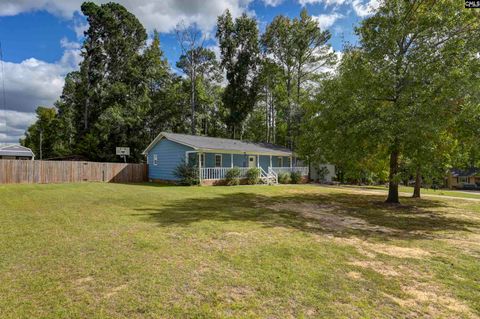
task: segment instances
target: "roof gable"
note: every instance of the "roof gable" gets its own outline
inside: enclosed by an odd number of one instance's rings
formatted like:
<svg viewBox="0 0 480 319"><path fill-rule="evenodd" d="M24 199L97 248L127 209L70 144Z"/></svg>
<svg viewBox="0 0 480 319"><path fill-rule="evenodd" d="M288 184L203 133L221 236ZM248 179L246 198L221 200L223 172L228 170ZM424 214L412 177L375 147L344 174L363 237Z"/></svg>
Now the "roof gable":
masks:
<svg viewBox="0 0 480 319"><path fill-rule="evenodd" d="M451 169L451 173L453 177L457 177L459 176L466 177L480 175L480 168L469 168L467 169Z"/></svg>
<svg viewBox="0 0 480 319"><path fill-rule="evenodd" d="M280 146L266 143L255 143L231 139L209 137L183 134L169 133L162 132L155 139L146 149L143 154L145 154L157 143L163 138L194 148L195 150L206 151L213 151L236 152L243 153L266 154L281 156L291 156L293 152L288 149Z"/></svg>

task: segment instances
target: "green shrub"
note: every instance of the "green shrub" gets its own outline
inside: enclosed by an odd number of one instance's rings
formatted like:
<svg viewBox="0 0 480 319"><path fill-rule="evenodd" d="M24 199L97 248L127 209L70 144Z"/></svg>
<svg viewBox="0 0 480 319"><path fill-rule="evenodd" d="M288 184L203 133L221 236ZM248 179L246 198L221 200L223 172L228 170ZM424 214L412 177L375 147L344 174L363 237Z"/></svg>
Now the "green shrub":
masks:
<svg viewBox="0 0 480 319"><path fill-rule="evenodd" d="M174 173L174 175L180 179L180 184L188 186L197 185L199 184L198 172L198 168L194 162L188 163L187 164L184 160L175 168Z"/></svg>
<svg viewBox="0 0 480 319"><path fill-rule="evenodd" d="M246 174L247 176L247 183L251 185L259 184L261 172L260 168L258 168L254 167L249 169Z"/></svg>
<svg viewBox="0 0 480 319"><path fill-rule="evenodd" d="M233 167L226 172L225 176L226 182L228 186L232 186L239 185L240 183L240 175L241 173L239 168L237 167Z"/></svg>
<svg viewBox="0 0 480 319"><path fill-rule="evenodd" d="M297 184L301 182L302 178L302 174L300 172L296 171L295 171L290 174L291 182L293 184Z"/></svg>
<svg viewBox="0 0 480 319"><path fill-rule="evenodd" d="M289 172L282 172L278 174L278 180L280 184L289 184L291 181L291 177Z"/></svg>

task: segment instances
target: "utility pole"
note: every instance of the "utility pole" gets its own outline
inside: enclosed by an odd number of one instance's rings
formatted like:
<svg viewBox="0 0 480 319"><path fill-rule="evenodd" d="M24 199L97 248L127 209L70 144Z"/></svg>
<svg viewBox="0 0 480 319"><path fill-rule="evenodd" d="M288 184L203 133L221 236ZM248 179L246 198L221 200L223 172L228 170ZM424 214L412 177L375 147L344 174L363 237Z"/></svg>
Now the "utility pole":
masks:
<svg viewBox="0 0 480 319"><path fill-rule="evenodd" d="M5 134L8 138L8 132L7 113L6 98L5 83L5 79L4 62L3 64L4 59L3 54L1 42L0 43L0 70L2 77L2 83L1 81L2 87L2 107L4 112Z"/></svg>
<svg viewBox="0 0 480 319"><path fill-rule="evenodd" d="M42 153L42 149L43 135L43 130L41 130L40 133L40 141L39 145L40 143L39 148L40 155L40 159L41 161L43 157Z"/></svg>

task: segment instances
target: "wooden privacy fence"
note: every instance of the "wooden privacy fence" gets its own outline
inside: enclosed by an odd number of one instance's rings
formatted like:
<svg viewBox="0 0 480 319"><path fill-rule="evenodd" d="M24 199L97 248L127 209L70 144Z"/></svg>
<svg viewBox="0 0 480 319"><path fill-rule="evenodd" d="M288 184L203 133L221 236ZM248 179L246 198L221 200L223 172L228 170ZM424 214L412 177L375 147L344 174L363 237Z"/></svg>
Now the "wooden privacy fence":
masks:
<svg viewBox="0 0 480 319"><path fill-rule="evenodd" d="M140 182L147 181L147 164L141 164L107 163L94 162L60 161L4 160L0 160L0 184L23 183L64 183L85 182L114 182L121 183Z"/></svg>

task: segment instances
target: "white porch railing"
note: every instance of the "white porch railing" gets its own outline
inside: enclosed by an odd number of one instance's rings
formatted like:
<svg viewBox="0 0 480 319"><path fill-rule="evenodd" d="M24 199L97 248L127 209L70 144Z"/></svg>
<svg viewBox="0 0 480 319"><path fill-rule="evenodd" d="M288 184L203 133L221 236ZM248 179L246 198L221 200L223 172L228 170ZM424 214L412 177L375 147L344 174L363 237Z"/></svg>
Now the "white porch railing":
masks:
<svg viewBox="0 0 480 319"><path fill-rule="evenodd" d="M300 172L302 176L308 176L309 170L309 168L307 167L271 167L270 169L276 173L277 175L284 172L290 172L288 173L295 172Z"/></svg>
<svg viewBox="0 0 480 319"><path fill-rule="evenodd" d="M231 169L231 167L218 167L216 168L201 168L201 172L200 176L202 180L209 179L224 179L227 172L227 171ZM247 167L237 167L240 171L240 177L246 177L246 172L247 172L249 168Z"/></svg>
<svg viewBox="0 0 480 319"><path fill-rule="evenodd" d="M227 172L232 167L218 167L214 168L200 168L200 178L203 180L214 179L212 180L224 179ZM308 176L308 167L268 167L268 173L274 173L276 178L279 173L286 172L301 172L302 176ZM249 169L248 167L237 167L240 171L240 178L246 177L246 174Z"/></svg>

